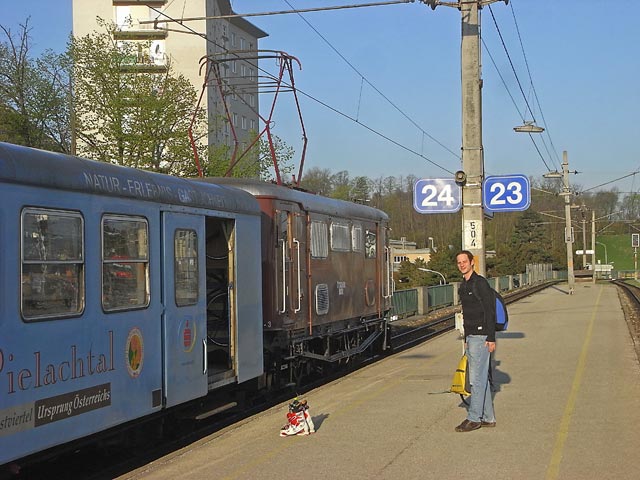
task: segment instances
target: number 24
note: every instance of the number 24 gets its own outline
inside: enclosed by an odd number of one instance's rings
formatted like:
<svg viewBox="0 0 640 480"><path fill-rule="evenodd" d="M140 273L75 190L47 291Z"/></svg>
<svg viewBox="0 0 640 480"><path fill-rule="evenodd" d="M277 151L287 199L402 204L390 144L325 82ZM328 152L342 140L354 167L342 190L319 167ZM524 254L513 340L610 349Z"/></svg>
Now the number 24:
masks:
<svg viewBox="0 0 640 480"><path fill-rule="evenodd" d="M450 185L445 185L439 192L435 185L426 185L422 187L421 194L426 195L420 204L424 207L434 207L438 206L438 202L441 202L445 204L449 207L454 204L455 200L453 197L451 187ZM433 200L437 197L437 201Z"/></svg>

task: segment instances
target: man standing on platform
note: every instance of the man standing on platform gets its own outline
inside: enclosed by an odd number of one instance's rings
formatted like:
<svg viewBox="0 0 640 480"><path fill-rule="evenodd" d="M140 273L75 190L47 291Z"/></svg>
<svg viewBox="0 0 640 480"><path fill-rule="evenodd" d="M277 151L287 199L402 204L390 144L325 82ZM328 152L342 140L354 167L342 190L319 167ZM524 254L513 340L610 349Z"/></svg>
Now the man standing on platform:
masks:
<svg viewBox="0 0 640 480"><path fill-rule="evenodd" d="M469 372L471 388L471 394L467 417L460 425L454 429L458 432L467 432L484 427L495 427L496 423L492 395L489 378L491 353L495 351L496 346L495 337L495 329L496 315L494 294L486 279L474 271L474 258L471 252L464 250L456 255L457 266L463 277L459 290L459 296L462 307L465 342L465 349L468 359Z"/></svg>

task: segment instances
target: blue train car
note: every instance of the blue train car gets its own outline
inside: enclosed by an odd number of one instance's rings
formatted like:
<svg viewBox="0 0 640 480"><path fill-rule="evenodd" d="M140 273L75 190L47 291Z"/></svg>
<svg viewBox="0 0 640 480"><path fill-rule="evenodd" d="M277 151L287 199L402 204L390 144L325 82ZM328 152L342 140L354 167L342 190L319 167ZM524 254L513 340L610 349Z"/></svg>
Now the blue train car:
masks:
<svg viewBox="0 0 640 480"><path fill-rule="evenodd" d="M171 177L53 153L0 143L0 280L0 465L214 393L219 388L259 377L263 372L262 314L260 262L260 207L250 194L233 188Z"/></svg>

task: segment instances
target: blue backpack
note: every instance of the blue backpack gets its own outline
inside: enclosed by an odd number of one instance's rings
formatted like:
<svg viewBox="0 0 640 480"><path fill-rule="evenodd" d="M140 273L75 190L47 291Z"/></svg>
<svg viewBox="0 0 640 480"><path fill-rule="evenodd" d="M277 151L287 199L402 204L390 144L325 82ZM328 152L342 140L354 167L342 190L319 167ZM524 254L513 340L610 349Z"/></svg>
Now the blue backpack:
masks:
<svg viewBox="0 0 640 480"><path fill-rule="evenodd" d="M491 287L489 287L493 293L495 298L496 323L495 328L495 332L502 331L506 331L508 326L509 319L505 301L501 294ZM479 299L479 295L473 290L473 294Z"/></svg>
<svg viewBox="0 0 640 480"><path fill-rule="evenodd" d="M495 331L505 331L507 330L509 318L508 317L508 313L504 299L499 292L498 292L493 289L491 290L494 292L496 303L496 320Z"/></svg>

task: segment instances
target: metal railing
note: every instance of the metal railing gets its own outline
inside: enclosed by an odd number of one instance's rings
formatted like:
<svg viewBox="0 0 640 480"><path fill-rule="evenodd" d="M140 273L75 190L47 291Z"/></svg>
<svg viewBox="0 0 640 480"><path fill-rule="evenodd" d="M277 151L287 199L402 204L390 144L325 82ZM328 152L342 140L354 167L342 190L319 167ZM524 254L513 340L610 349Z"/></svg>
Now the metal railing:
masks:
<svg viewBox="0 0 640 480"><path fill-rule="evenodd" d="M433 311L459 304L458 289L459 281L447 284L425 287L419 287L395 291L392 298L392 320L409 317L415 315L426 315ZM562 280L567 278L567 271L553 271L548 264L529 269L529 273L489 278L488 281L493 288L503 293L523 287L551 280Z"/></svg>

